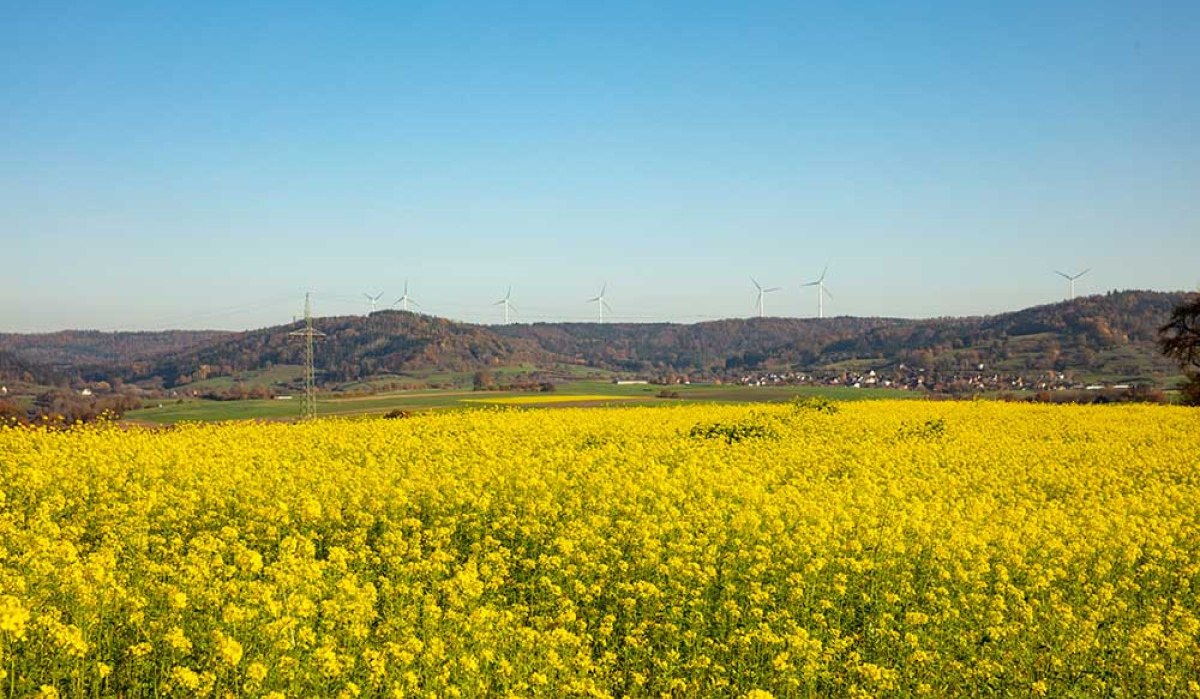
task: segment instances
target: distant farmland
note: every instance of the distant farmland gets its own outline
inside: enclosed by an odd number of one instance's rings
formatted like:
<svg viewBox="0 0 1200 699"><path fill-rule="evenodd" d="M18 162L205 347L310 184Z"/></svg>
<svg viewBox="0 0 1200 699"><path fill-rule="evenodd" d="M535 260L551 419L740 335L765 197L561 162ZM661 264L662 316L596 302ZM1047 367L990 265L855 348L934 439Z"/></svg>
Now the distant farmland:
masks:
<svg viewBox="0 0 1200 699"><path fill-rule="evenodd" d="M548 393L501 391L418 390L387 393L358 397L319 396L318 414L345 416L383 414L394 410L415 411L437 409L476 407L487 404L526 407L550 407L567 404L619 402L649 405L686 402L785 402L797 397L821 396L838 400L903 399L920 398L920 394L901 390L786 386L757 387L697 384L669 386L625 385L597 382L575 382L561 385L556 391ZM181 399L174 402L151 403L151 407L129 412L125 419L137 422L168 424L187 421L211 421L257 419L283 420L297 418L300 408L298 400L262 400L220 401ZM677 398L660 397L661 393L677 394Z"/></svg>

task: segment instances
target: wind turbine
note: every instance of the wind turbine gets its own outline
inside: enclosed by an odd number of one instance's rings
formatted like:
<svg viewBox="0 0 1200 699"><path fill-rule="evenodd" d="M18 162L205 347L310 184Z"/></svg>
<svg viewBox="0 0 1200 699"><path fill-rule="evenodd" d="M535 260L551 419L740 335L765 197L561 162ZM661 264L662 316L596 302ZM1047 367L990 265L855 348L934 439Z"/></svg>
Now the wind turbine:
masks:
<svg viewBox="0 0 1200 699"><path fill-rule="evenodd" d="M504 323L508 325L510 310L516 313L516 308L511 303L511 286L509 286L505 296L494 304L493 305L504 305Z"/></svg>
<svg viewBox="0 0 1200 699"><path fill-rule="evenodd" d="M605 282L598 296L587 300L588 303L595 302L598 304L599 319L600 324L604 322L604 309L607 308L611 312L611 308L605 299L605 293L607 284Z"/></svg>
<svg viewBox="0 0 1200 699"><path fill-rule="evenodd" d="M757 297L758 317L764 317L764 298L767 293L769 293L780 290L780 287L764 288L753 278L751 278L752 281L757 290Z"/></svg>
<svg viewBox="0 0 1200 699"><path fill-rule="evenodd" d="M1075 281L1089 272L1091 268L1089 268L1074 275L1069 275L1055 269L1056 274L1068 280L1069 296L1069 300L1073 300L1075 295L1074 286Z"/></svg>
<svg viewBox="0 0 1200 699"><path fill-rule="evenodd" d="M824 296L828 296L832 299L832 294L827 289L824 284L824 280L828 269L828 263L823 270L819 278L815 281L800 285L803 287L808 287L813 286L817 287L818 305L818 318L823 318L823 300Z"/></svg>
<svg viewBox="0 0 1200 699"><path fill-rule="evenodd" d="M392 304L394 306L401 303L404 311L409 311L409 306L410 302L420 308L419 304L412 300L408 293L408 281L406 278L404 285L404 290L403 295Z"/></svg>
<svg viewBox="0 0 1200 699"><path fill-rule="evenodd" d="M371 308L371 313L375 313L377 309L377 304L384 294L381 292L374 296L368 295L370 294L364 292L363 296L369 300Z"/></svg>

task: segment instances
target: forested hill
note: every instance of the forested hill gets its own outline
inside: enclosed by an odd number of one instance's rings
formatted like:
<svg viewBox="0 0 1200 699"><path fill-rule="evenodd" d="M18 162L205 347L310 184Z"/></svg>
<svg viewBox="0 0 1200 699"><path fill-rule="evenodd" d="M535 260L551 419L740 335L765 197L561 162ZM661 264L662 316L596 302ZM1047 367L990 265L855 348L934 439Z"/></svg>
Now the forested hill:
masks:
<svg viewBox="0 0 1200 699"><path fill-rule="evenodd" d="M131 363L184 352L198 347L215 343L232 337L235 333L209 330L196 331L181 330L131 332L106 332L91 330L65 330L57 332L30 334L0 333L0 351L7 351L27 362L34 364L81 367L86 365Z"/></svg>
<svg viewBox="0 0 1200 699"><path fill-rule="evenodd" d="M1140 291L1124 291L1092 296L986 317L948 318L912 321L863 333L856 337L824 345L819 361L828 362L857 357L877 357L929 366L939 364L949 369L948 360L954 360L961 368L980 362L1013 370L1044 369L1096 370L1105 373L1174 372L1174 364L1160 356L1156 343L1158 329L1168 320L1172 309L1189 294Z"/></svg>
<svg viewBox="0 0 1200 699"><path fill-rule="evenodd" d="M532 339L542 348L567 360L601 368L631 371L662 370L693 371L786 364L810 364L822 361L822 349L837 342L846 342L878 330L905 326L912 321L891 319L841 317L826 319L764 318L730 319L692 324L555 323L497 326L491 330L507 337Z"/></svg>
<svg viewBox="0 0 1200 699"><path fill-rule="evenodd" d="M20 383L51 385L61 383L69 379L71 375L68 371L57 370L49 365L43 365L31 362L10 351L0 349L0 384Z"/></svg>
<svg viewBox="0 0 1200 699"><path fill-rule="evenodd" d="M34 385L62 385L77 380L83 375L104 378L129 374L133 368L149 369L164 357L177 356L202 346L209 345L234 337L235 332L181 330L126 332L107 332L91 330L65 330L56 332L30 334L0 333L0 381L24 383Z"/></svg>
<svg viewBox="0 0 1200 699"><path fill-rule="evenodd" d="M419 370L466 371L523 364L536 366L553 364L559 360L530 339L500 335L487 327L454 322L446 319L398 311L382 311L370 315L321 318L315 323L323 335L315 341L314 362L324 381L352 381L386 373L393 374ZM294 324L241 333L223 342L169 357L133 373L129 378L136 380L158 376L169 386L283 364L302 364L306 345L302 338L290 334L303 326Z"/></svg>
<svg viewBox="0 0 1200 699"><path fill-rule="evenodd" d="M1066 370L1126 376L1161 376L1174 374L1174 365L1160 356L1155 343L1157 331L1187 294L1124 290L992 316L917 320L843 317L822 319L767 318L733 319L690 324L546 323L481 326L399 311L381 311L368 316L321 318L315 324L326 335L315 343L315 361L323 382L346 382L383 374L437 371L471 371L516 366L548 368L571 364L641 374L672 373L716 377L747 371L787 369L806 370L834 369L850 360L882 367L899 363L947 371L977 368L980 363L998 371ZM303 361L304 342L289 334L300 326L293 324L240 333L181 332L106 334L71 331L46 335L0 335L0 351L7 351L8 372L61 374L68 364L91 380L114 377L127 381L160 380L165 387Z"/></svg>
<svg viewBox="0 0 1200 699"><path fill-rule="evenodd" d="M545 324L500 326L493 330L512 337L531 337L547 350L600 367L630 370L712 371L746 369L818 368L850 360L873 360L881 365L903 363L947 370L973 368L983 364L1014 371L1069 369L1119 373L1169 373L1174 365L1160 357L1155 344L1158 328L1165 323L1172 309L1187 296L1183 293L1125 291L1087 297L994 316L917 320L842 317L825 319L753 318L698 323L693 325L655 324Z"/></svg>

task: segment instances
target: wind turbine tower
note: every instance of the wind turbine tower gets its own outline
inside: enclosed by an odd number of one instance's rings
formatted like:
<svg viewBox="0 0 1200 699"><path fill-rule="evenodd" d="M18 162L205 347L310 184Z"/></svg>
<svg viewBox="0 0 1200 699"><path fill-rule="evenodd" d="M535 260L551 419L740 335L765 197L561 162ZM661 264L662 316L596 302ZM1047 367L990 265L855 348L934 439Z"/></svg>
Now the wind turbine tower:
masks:
<svg viewBox="0 0 1200 699"><path fill-rule="evenodd" d="M826 265L818 279L812 282L802 284L802 287L808 287L813 286L817 287L818 304L818 318L823 318L823 298L827 296L832 299L832 295L827 289L824 284L824 280L828 270L828 265Z"/></svg>
<svg viewBox="0 0 1200 699"><path fill-rule="evenodd" d="M381 292L374 296L364 292L363 296L368 299L371 309L372 314L376 312L378 302L384 294L384 292Z"/></svg>
<svg viewBox="0 0 1200 699"><path fill-rule="evenodd" d="M1075 294L1074 285L1075 281L1089 272L1091 268L1089 268L1074 275L1070 275L1057 270L1054 270L1056 274L1068 280L1069 300L1074 300Z"/></svg>
<svg viewBox="0 0 1200 699"><path fill-rule="evenodd" d="M410 302L414 305L420 306L416 302L412 300L408 293L408 281L406 278L404 285L404 290L403 295L392 304L394 306L397 304L402 304L402 309L407 312L410 310L409 307Z"/></svg>
<svg viewBox="0 0 1200 699"><path fill-rule="evenodd" d="M494 304L492 305L503 305L504 309L504 323L507 324L510 322L510 310L514 312L517 310L511 303L511 286L509 286L505 296Z"/></svg>
<svg viewBox="0 0 1200 699"><path fill-rule="evenodd" d="M764 288L753 278L751 278L752 282L757 290L757 299L758 317L760 318L764 317L764 298L766 294L780 290L780 287Z"/></svg>
<svg viewBox="0 0 1200 699"><path fill-rule="evenodd" d="M611 308L605 299L605 293L607 284L605 282L602 287L600 294L596 297L592 298L587 301L588 303L595 302L597 303L600 323L604 323L604 311L606 307L611 312Z"/></svg>

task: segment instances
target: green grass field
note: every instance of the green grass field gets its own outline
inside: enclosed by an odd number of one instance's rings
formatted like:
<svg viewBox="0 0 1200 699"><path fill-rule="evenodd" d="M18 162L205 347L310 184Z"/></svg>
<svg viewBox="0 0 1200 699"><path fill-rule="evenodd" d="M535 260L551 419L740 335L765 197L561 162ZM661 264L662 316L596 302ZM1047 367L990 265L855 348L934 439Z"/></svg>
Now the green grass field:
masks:
<svg viewBox="0 0 1200 699"><path fill-rule="evenodd" d="M301 380L303 376L303 367L298 365L278 365L267 369L247 371L239 373L237 377L227 376L215 377L182 385L179 389L185 391L220 391L229 389L238 384L248 387L264 386L269 387L282 386L292 381Z"/></svg>
<svg viewBox="0 0 1200 699"><path fill-rule="evenodd" d="M356 397L339 397L335 394L318 395L318 413L322 415L381 415L396 409L412 411L435 409L477 407L490 404L529 407L603 405L609 402L649 404L707 402L782 402L798 397L821 396L836 400L854 400L888 398L918 398L921 394L899 390L785 386L758 387L704 384L667 386L647 385L619 385L607 382L578 381L558 385L557 391L545 393L504 391L426 390L403 391ZM298 396L291 400L216 401L189 399L158 404L126 414L126 420L157 424L169 424L186 421L211 421L257 419L292 419L299 414L301 404ZM664 390L678 394L678 398L659 397Z"/></svg>

